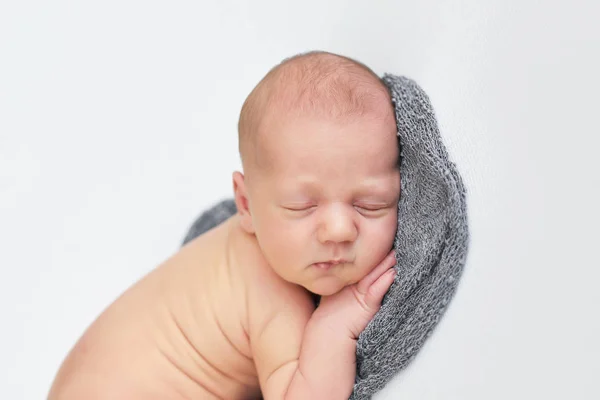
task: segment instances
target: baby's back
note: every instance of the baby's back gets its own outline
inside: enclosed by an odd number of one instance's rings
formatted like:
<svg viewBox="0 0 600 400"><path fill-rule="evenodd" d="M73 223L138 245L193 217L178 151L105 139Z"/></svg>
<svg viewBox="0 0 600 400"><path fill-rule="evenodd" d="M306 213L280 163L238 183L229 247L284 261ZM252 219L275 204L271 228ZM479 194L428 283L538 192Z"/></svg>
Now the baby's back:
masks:
<svg viewBox="0 0 600 400"><path fill-rule="evenodd" d="M176 254L129 289L102 313L88 329L65 360L51 389L49 399L180 399L200 398L245 399L260 398L259 385L248 339L245 277L230 259L232 255L227 251L233 224L231 219L189 243Z"/></svg>

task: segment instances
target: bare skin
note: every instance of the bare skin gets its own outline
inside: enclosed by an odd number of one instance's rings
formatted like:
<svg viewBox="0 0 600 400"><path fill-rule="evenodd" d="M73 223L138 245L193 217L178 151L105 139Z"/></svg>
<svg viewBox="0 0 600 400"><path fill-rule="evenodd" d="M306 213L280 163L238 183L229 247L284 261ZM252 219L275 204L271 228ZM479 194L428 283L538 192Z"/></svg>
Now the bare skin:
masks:
<svg viewBox="0 0 600 400"><path fill-rule="evenodd" d="M247 296L249 279L256 279L257 273L247 268L261 265L254 262L239 263L238 258L231 251L231 246L241 248L249 262L254 255L252 240L237 228L234 218L197 238L133 286L113 303L89 328L65 360L51 389L49 399L186 399L190 398L213 399L245 399L260 398L259 383L252 358L248 336L248 309L245 302Z"/></svg>
<svg viewBox="0 0 600 400"><path fill-rule="evenodd" d="M380 307L382 298L394 279L394 259L389 253L397 226L397 205L400 189L396 125L387 93L370 107L382 111L349 120L310 115L283 116L270 122L270 132L257 147L257 153L269 168L248 167L248 176L235 172L233 178L237 214L221 225L195 239L124 293L90 326L63 363L50 392L49 400L90 399L258 399L349 399L355 378L356 339ZM315 312L311 291L323 297Z"/></svg>
<svg viewBox="0 0 600 400"><path fill-rule="evenodd" d="M383 273L394 264L381 265L362 281L362 293L372 286L376 277L381 276L377 298L369 298L371 311L351 320L360 322L348 328L344 314L358 314L347 306L355 303L342 296L323 298L321 314L313 313L314 308L309 292L301 287L282 280L265 262L255 239L240 227L238 214L224 223L194 240L128 290L106 309L88 329L66 358L49 393L49 400L90 399L261 399L261 385L266 399L293 398L294 391L299 397L319 388L306 384L307 372L302 373L302 367L317 374L320 368L308 368L307 363L312 359L316 364L324 346L331 348L332 342L347 341L342 345L349 360L338 360L353 369L355 338L376 311L381 298L391 283L390 274ZM315 329L306 329L308 343L301 346L306 326L313 315ZM331 334L331 324L338 328L335 335ZM302 362L301 347L306 354Z"/></svg>

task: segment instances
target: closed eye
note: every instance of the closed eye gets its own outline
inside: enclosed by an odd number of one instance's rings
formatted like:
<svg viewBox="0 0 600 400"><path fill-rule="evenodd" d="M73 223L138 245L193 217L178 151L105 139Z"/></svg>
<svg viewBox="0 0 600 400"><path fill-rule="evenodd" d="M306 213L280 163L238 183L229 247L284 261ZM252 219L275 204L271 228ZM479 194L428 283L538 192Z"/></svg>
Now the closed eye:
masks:
<svg viewBox="0 0 600 400"><path fill-rule="evenodd" d="M311 205L313 206L308 205L310 206L300 206L286 207L282 207L285 209L289 211L307 211L312 209L316 207L317 206Z"/></svg>
<svg viewBox="0 0 600 400"><path fill-rule="evenodd" d="M360 212L366 214L375 214L386 210L390 207L386 205L364 205L360 206L354 205L355 209Z"/></svg>
<svg viewBox="0 0 600 400"><path fill-rule="evenodd" d="M383 205L374 205L370 206L355 206L356 208L369 211L376 211L387 208L387 206Z"/></svg>

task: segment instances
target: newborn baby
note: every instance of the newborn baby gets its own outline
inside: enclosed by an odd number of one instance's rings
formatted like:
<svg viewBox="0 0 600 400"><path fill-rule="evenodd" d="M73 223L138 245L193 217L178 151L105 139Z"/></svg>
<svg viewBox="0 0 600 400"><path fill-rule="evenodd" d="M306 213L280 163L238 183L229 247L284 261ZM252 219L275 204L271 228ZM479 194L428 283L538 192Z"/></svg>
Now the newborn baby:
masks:
<svg viewBox="0 0 600 400"><path fill-rule="evenodd" d="M388 90L378 76L358 61L326 52L311 52L292 57L273 68L250 93L242 108L239 121L239 144L244 174L233 173L233 188L238 212L222 224L196 238L121 295L86 331L62 364L50 391L49 399L320 399L348 399L354 385L356 340L377 311L395 275L392 247L397 225L397 208L400 192L399 153L394 110ZM314 295L322 296L315 310Z"/></svg>

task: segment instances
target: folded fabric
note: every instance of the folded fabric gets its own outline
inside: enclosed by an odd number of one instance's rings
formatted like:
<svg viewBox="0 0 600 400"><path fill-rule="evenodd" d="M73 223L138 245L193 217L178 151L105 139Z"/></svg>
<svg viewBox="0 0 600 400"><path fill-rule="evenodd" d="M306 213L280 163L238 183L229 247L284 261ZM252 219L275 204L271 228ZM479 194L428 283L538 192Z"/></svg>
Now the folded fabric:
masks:
<svg viewBox="0 0 600 400"><path fill-rule="evenodd" d="M380 310L359 337L356 350L357 372L351 400L369 399L414 358L441 318L456 290L467 256L469 239L465 187L455 164L451 162L440 135L433 108L427 95L414 81L406 77L384 74L383 81L389 89L396 114L400 151L401 191L398 213L398 226L394 243L397 261L397 278L384 298ZM184 244L227 219L236 212L235 202L228 198L202 213L191 226L184 240Z"/></svg>

